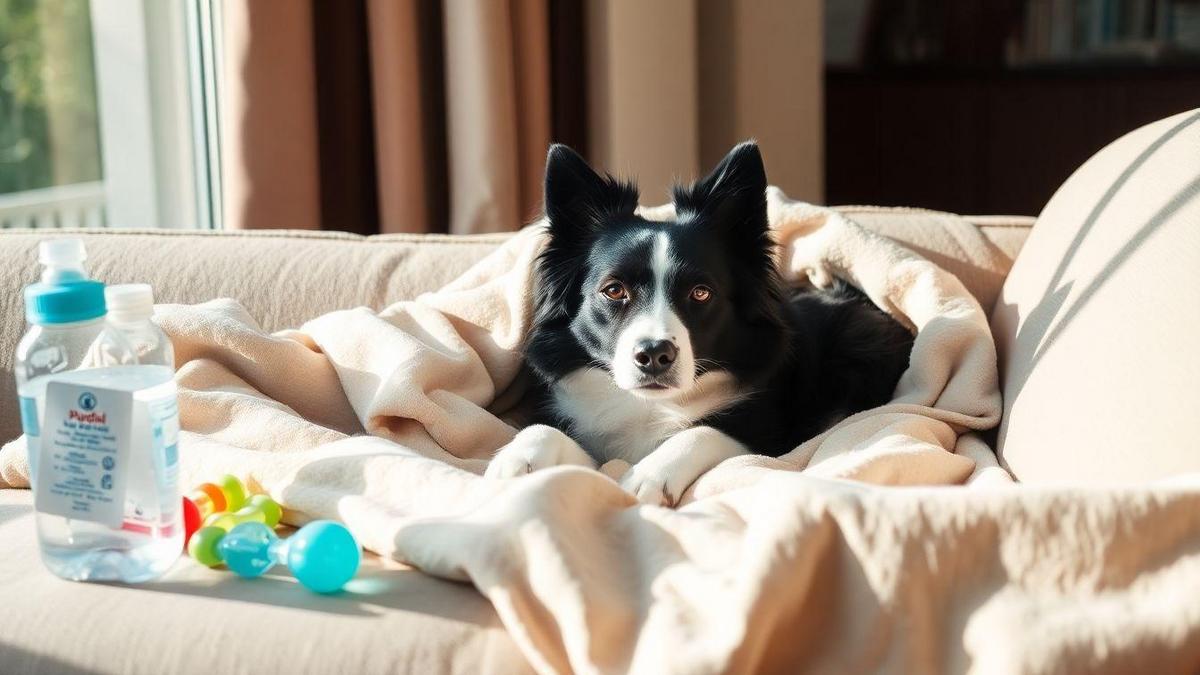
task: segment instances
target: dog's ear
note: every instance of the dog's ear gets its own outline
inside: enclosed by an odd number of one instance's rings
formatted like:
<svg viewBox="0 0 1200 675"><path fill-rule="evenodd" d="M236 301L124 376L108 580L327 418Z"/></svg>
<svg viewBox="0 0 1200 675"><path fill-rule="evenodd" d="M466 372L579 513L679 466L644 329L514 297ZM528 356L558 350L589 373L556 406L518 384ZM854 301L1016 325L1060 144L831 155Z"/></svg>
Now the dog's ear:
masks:
<svg viewBox="0 0 1200 675"><path fill-rule="evenodd" d="M735 236L745 236L748 241L755 241L765 234L768 226L766 196L766 173L761 155L756 142L748 141L736 146L726 155L712 172L689 187L676 186L673 192L673 201L680 220L690 215L698 221L718 227Z"/></svg>
<svg viewBox="0 0 1200 675"><path fill-rule="evenodd" d="M544 190L544 205L552 239L581 241L601 228L605 219L615 216L633 215L638 203L638 191L632 183L620 181L609 175L600 176L573 149L561 144L555 144L550 147L547 159Z"/></svg>
<svg viewBox="0 0 1200 675"><path fill-rule="evenodd" d="M766 195L766 178L764 164L757 145L752 141L739 144L730 151L710 174L687 188L675 187L673 198L678 220L696 227L714 228L721 233L731 257L742 262L746 270L759 281L744 285L735 292L740 294L738 306L757 321L766 318L777 322L783 289L774 261L774 244L769 231Z"/></svg>
<svg viewBox="0 0 1200 675"><path fill-rule="evenodd" d="M610 218L621 216L632 216L637 206L639 194L634 184L620 181L609 175L600 176L576 153L564 144L551 145L547 159L544 188L544 207L549 226L550 239L538 262L538 296L536 301L537 323L543 323L567 317L579 303L578 287L585 271L582 261L595 237Z"/></svg>

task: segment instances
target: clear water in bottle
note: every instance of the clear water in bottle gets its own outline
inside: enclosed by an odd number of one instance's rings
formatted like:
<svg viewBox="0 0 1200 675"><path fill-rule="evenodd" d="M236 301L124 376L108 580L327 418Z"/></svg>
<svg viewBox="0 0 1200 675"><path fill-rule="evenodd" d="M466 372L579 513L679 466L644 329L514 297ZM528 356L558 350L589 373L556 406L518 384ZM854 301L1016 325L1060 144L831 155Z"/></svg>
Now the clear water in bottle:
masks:
<svg viewBox="0 0 1200 675"><path fill-rule="evenodd" d="M139 582L164 573L179 556L183 537L177 477L178 418L172 365L145 351L146 361L140 363L138 343L120 326L107 324L104 286L83 274L83 246L78 240L55 240L42 243L41 260L47 267L41 282L26 289L27 318L32 326L18 347L15 370L35 496L36 523L43 561L52 572L67 579Z"/></svg>

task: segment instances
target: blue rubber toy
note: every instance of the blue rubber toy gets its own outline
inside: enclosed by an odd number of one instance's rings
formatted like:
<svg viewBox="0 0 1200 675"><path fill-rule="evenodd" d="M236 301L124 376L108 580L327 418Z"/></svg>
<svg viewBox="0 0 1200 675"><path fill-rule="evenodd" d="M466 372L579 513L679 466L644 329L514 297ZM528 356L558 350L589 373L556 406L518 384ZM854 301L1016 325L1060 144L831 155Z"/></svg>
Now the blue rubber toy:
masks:
<svg viewBox="0 0 1200 675"><path fill-rule="evenodd" d="M277 564L285 564L301 584L317 593L331 593L340 590L356 573L361 561L361 551L355 539L343 525L333 521L322 520L308 523L288 539L280 539L269 526L258 522L246 522L233 527L216 545L218 554L230 570L243 577L254 578L260 576Z"/></svg>

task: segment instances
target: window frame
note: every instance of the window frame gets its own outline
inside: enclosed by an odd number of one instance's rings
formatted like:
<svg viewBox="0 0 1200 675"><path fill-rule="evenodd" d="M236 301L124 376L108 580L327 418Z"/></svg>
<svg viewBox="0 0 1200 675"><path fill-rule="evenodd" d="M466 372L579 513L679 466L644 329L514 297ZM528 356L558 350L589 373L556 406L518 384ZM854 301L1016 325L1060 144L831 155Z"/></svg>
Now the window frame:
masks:
<svg viewBox="0 0 1200 675"><path fill-rule="evenodd" d="M208 131L217 127L207 124L216 107L216 82L211 76L214 56L212 22L215 2L208 0L94 0L90 3L100 129L101 154L108 228L219 228L219 214L219 145Z"/></svg>

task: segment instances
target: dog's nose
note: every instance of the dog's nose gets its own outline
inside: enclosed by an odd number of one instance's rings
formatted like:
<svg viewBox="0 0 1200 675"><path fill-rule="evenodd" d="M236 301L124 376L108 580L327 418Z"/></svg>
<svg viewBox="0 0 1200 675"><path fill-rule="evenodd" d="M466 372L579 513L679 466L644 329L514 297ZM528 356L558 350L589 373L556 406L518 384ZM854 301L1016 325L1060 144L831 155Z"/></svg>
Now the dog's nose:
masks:
<svg viewBox="0 0 1200 675"><path fill-rule="evenodd" d="M636 344L634 351L634 359L639 369L643 372L650 375L659 375L670 369L678 354L678 348L669 340L644 340Z"/></svg>

